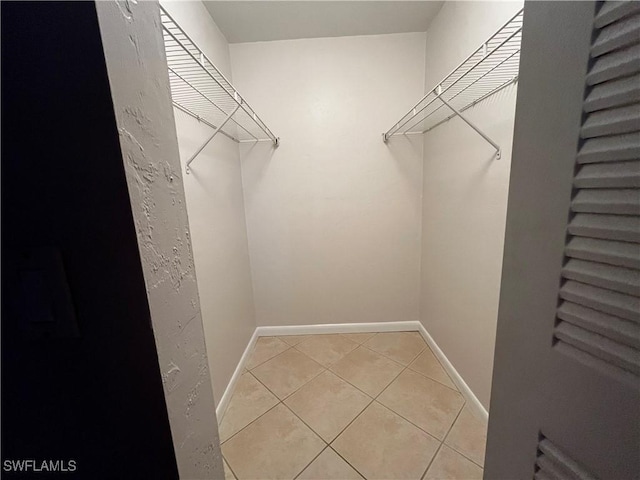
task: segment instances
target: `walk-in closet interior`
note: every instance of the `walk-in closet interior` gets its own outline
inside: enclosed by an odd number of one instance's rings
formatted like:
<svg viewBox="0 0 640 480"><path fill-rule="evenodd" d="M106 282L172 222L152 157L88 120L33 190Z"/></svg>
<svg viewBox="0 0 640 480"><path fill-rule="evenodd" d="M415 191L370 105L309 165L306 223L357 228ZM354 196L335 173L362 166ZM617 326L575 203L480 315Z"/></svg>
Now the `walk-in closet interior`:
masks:
<svg viewBox="0 0 640 480"><path fill-rule="evenodd" d="M523 15L521 2L162 2L160 15L185 193L207 354L227 475L233 478L405 478L481 478L495 337ZM397 436L372 428L376 423L400 430Z"/></svg>
<svg viewBox="0 0 640 480"><path fill-rule="evenodd" d="M79 2L2 2L2 258L2 469L7 478L54 471L85 479L312 479L316 480L637 479L640 460L640 1L319 1L104 0Z"/></svg>

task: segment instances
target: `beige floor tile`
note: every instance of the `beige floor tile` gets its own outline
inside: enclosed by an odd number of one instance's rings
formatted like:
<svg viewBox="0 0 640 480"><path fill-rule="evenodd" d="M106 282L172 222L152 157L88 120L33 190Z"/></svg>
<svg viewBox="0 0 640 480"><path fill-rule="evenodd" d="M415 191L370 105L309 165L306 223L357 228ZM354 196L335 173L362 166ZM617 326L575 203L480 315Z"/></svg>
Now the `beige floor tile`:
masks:
<svg viewBox="0 0 640 480"><path fill-rule="evenodd" d="M333 443L332 447L367 479L420 479L438 448L439 442L397 415L374 401Z"/></svg>
<svg viewBox="0 0 640 480"><path fill-rule="evenodd" d="M364 343L376 334L377 333L370 332L372 333L354 333L340 334L344 337L359 344L363 344Z"/></svg>
<svg viewBox="0 0 640 480"><path fill-rule="evenodd" d="M296 346L296 349L304 353L319 363L327 367L336 362L358 346L358 344L338 334L333 335L312 335Z"/></svg>
<svg viewBox="0 0 640 480"><path fill-rule="evenodd" d="M421 340L408 332L393 332L389 333L378 333L363 345L394 360L406 366L414 360L423 349L426 348L426 344Z"/></svg>
<svg viewBox="0 0 640 480"><path fill-rule="evenodd" d="M378 398L378 401L440 440L444 438L464 404L463 397L457 392L417 373L410 370L404 370Z"/></svg>
<svg viewBox="0 0 640 480"><path fill-rule="evenodd" d="M427 348L408 366L411 370L415 371L454 389L457 390L455 385L435 356L429 348Z"/></svg>
<svg viewBox="0 0 640 480"><path fill-rule="evenodd" d="M225 413L220 426L220 441L223 442L239 431L254 420L277 404L280 401L250 373L245 373L239 379L228 407Z"/></svg>
<svg viewBox="0 0 640 480"><path fill-rule="evenodd" d="M278 338L284 342L291 346L294 346L303 341L309 337L309 335L286 335L284 336L279 336Z"/></svg>
<svg viewBox="0 0 640 480"><path fill-rule="evenodd" d="M379 354L361 346L354 350L330 367L330 370L372 397L377 395L402 371L403 367L399 364Z"/></svg>
<svg viewBox="0 0 640 480"><path fill-rule="evenodd" d="M361 480L364 478L347 463L329 447L328 447L309 465L297 479L302 480Z"/></svg>
<svg viewBox="0 0 640 480"><path fill-rule="evenodd" d="M480 466L484 466L484 461L487 431L487 423L473 415L469 407L465 406L448 435L445 441L445 443L475 462Z"/></svg>
<svg viewBox="0 0 640 480"><path fill-rule="evenodd" d="M322 366L304 354L292 348L278 355L252 370L252 373L270 390L281 399L285 398L324 370Z"/></svg>
<svg viewBox="0 0 640 480"><path fill-rule="evenodd" d="M405 333L423 342L424 342L424 338L422 336L420 332L416 331L409 331L407 332L403 332ZM425 344L426 346L426 341Z"/></svg>
<svg viewBox="0 0 640 480"><path fill-rule="evenodd" d="M292 479L303 470L326 445L318 436L314 433L284 405L280 404L267 413L222 445L222 450L225 458L239 480L250 479Z"/></svg>
<svg viewBox="0 0 640 480"><path fill-rule="evenodd" d="M229 467L225 459L224 461L224 468L225 480L236 480L236 478Z"/></svg>
<svg viewBox="0 0 640 480"><path fill-rule="evenodd" d="M246 364L246 368L250 370L290 348L291 347L276 337L259 337L257 341L251 356Z"/></svg>
<svg viewBox="0 0 640 480"><path fill-rule="evenodd" d="M445 445L443 445L433 462L423 480L482 480L483 474L483 470L475 464Z"/></svg>
<svg viewBox="0 0 640 480"><path fill-rule="evenodd" d="M305 385L285 400L285 404L310 427L327 442L331 442L370 402L371 398L364 394L354 387L329 371L325 371Z"/></svg>

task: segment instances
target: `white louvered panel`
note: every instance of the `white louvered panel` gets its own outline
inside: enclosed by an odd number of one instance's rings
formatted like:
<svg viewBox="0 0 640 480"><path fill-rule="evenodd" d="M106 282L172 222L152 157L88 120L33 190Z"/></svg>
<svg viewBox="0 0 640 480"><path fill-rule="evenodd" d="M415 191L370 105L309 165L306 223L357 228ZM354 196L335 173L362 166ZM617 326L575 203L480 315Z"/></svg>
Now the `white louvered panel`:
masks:
<svg viewBox="0 0 640 480"><path fill-rule="evenodd" d="M612 373L617 378L630 379L640 375L640 189L640 7L630 2L605 2L596 16L591 54L592 60L587 77L587 91L583 108L585 115L580 132L581 141L576 156L577 169L574 180L575 191L571 204L571 217L567 229L569 235L565 249L566 262L562 270L563 284L559 292L560 300L554 332L556 349L600 371ZM547 465L550 478L574 478L557 475L555 470ZM544 453L540 465L548 463L549 454Z"/></svg>
<svg viewBox="0 0 640 480"><path fill-rule="evenodd" d="M623 188L640 187L640 161L632 161L628 162L617 162L586 164L581 166L573 181L576 188L613 188L611 187Z"/></svg>

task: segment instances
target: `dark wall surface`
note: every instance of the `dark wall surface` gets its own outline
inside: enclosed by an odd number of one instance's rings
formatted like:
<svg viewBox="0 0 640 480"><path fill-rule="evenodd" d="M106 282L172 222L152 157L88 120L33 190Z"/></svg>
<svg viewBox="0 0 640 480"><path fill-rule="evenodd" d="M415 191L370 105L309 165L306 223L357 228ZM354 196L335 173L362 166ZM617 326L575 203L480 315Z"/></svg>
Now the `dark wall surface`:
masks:
<svg viewBox="0 0 640 480"><path fill-rule="evenodd" d="M50 474L45 478L178 478L147 300L94 2L1 2L2 53L2 460L20 459L76 461L76 473ZM26 330L24 309L16 299L21 286L16 265L35 247L53 247L60 253L80 336L44 338ZM15 477L3 470L5 478Z"/></svg>

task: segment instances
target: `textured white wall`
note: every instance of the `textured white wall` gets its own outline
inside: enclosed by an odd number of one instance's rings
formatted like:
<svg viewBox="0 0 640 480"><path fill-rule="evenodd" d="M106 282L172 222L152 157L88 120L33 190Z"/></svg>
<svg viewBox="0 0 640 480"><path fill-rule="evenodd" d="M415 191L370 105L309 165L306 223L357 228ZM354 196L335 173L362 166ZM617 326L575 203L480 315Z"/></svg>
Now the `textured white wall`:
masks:
<svg viewBox="0 0 640 480"><path fill-rule="evenodd" d="M489 401L496 330L514 119L517 85L512 85L465 112L468 117L502 147L502 160L493 160L493 148L457 117L424 135L424 183L422 229L421 321L475 394L487 409ZM427 30L425 88L429 90L471 53L522 7L522 2L446 2Z"/></svg>
<svg viewBox="0 0 640 480"><path fill-rule="evenodd" d="M219 134L193 161L190 173L183 175L204 328L215 399L219 402L255 328L253 298L238 144ZM232 82L228 43L201 2L163 2L166 10L224 75ZM211 128L179 110L174 110L183 173L187 160L212 133Z"/></svg>
<svg viewBox="0 0 640 480"><path fill-rule="evenodd" d="M223 472L210 375L207 366L207 357L188 225L184 191L171 105L168 78L164 56L164 46L159 28L160 20L158 5L154 2L96 2L108 73L143 270L177 463L181 478L222 478Z"/></svg>
<svg viewBox="0 0 640 480"><path fill-rule="evenodd" d="M402 321L418 319L419 249L422 171L422 139L384 145L380 135L423 94L424 86L424 33L371 36L330 38L235 44L230 45L235 85L277 136L281 136L281 146L274 151L268 143L241 149L245 200L257 321L257 325L291 325L357 322Z"/></svg>

